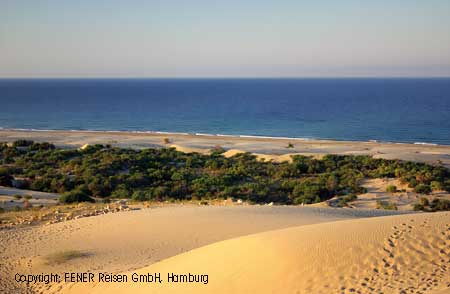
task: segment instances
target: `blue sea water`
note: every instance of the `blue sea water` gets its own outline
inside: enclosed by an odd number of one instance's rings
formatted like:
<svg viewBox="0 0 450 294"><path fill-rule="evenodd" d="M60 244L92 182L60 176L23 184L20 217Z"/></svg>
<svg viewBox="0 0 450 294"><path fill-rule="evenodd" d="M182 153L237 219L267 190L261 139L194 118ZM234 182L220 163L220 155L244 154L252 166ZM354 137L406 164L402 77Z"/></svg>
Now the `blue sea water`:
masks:
<svg viewBox="0 0 450 294"><path fill-rule="evenodd" d="M249 135L350 140L374 140L400 142L424 142L450 145L450 78L416 79L393 79L4 79L0 80L0 128L40 129L156 131L241 135Z"/></svg>

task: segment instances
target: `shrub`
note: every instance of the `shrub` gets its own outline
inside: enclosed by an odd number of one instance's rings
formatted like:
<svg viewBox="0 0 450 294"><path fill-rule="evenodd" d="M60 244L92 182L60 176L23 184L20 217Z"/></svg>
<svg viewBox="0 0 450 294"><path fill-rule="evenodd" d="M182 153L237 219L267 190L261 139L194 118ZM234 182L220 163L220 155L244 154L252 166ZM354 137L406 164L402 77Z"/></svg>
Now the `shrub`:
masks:
<svg viewBox="0 0 450 294"><path fill-rule="evenodd" d="M386 192L390 193L394 193L398 191L396 186L394 185L388 185L386 188Z"/></svg>
<svg viewBox="0 0 450 294"><path fill-rule="evenodd" d="M169 144L170 143L170 139L168 138L163 138L163 143L165 144Z"/></svg>
<svg viewBox="0 0 450 294"><path fill-rule="evenodd" d="M79 190L75 190L73 191L67 192L60 196L59 201L66 204L77 202L94 202L96 201L84 192Z"/></svg>
<svg viewBox="0 0 450 294"><path fill-rule="evenodd" d="M429 200L427 198L423 197L422 196L419 200L419 204L423 206L429 206Z"/></svg>
<svg viewBox="0 0 450 294"><path fill-rule="evenodd" d="M431 189L429 185L423 184L417 184L419 185L415 186L414 191L417 193L425 194L429 194L431 193Z"/></svg>
<svg viewBox="0 0 450 294"><path fill-rule="evenodd" d="M294 148L294 145L290 142L289 142L286 148Z"/></svg>
<svg viewBox="0 0 450 294"><path fill-rule="evenodd" d="M11 175L7 174L2 175L1 170L0 173L0 186L6 186L10 187L12 186L12 182L14 178Z"/></svg>
<svg viewBox="0 0 450 294"><path fill-rule="evenodd" d="M136 201L145 201L150 199L150 195L147 193L143 191L134 191L132 195L132 199Z"/></svg>
<svg viewBox="0 0 450 294"><path fill-rule="evenodd" d="M23 197L27 200L28 200L32 199L32 196L30 195L26 195Z"/></svg>
<svg viewBox="0 0 450 294"><path fill-rule="evenodd" d="M18 200L22 199L22 195L17 195L19 194L15 195L14 196L13 195L14 199Z"/></svg>
<svg viewBox="0 0 450 294"><path fill-rule="evenodd" d="M225 152L226 151L222 146L218 145L215 146L211 149L210 154L213 156L218 156Z"/></svg>
<svg viewBox="0 0 450 294"><path fill-rule="evenodd" d="M376 207L377 209L394 210L398 210L397 206L393 203L388 201L384 201L378 200L376 202Z"/></svg>
<svg viewBox="0 0 450 294"><path fill-rule="evenodd" d="M31 140L18 140L14 142L13 143L13 147L27 147L33 145L34 142Z"/></svg>
<svg viewBox="0 0 450 294"><path fill-rule="evenodd" d="M130 196L130 192L128 188L124 185L120 185L111 193L111 197L114 198L129 198Z"/></svg>
<svg viewBox="0 0 450 294"><path fill-rule="evenodd" d="M450 210L450 201L446 199L440 199L436 198L431 201L430 206L431 211L446 211Z"/></svg>
<svg viewBox="0 0 450 294"><path fill-rule="evenodd" d="M425 198L421 198L418 203L417 203L413 205L413 209L419 211L426 211L430 212L439 211L449 211L450 209L450 200L444 199L435 198L430 202Z"/></svg>
<svg viewBox="0 0 450 294"><path fill-rule="evenodd" d="M357 200L357 195L353 194L349 194L344 196L339 197L338 206L341 207L347 207L349 202L351 202Z"/></svg>
<svg viewBox="0 0 450 294"><path fill-rule="evenodd" d="M433 191L437 191L444 190L443 183L436 181L432 181L430 184L430 186Z"/></svg>
<svg viewBox="0 0 450 294"><path fill-rule="evenodd" d="M419 203L415 203L413 206L413 210L416 211L423 211L425 210L425 206Z"/></svg>

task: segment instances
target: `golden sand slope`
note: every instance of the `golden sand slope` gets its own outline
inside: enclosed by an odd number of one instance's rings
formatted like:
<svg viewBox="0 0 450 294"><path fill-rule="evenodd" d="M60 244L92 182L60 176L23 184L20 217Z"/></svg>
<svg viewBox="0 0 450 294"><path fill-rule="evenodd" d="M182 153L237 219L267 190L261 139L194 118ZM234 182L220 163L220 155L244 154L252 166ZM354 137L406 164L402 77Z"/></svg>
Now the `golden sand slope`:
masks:
<svg viewBox="0 0 450 294"><path fill-rule="evenodd" d="M322 158L324 154L319 153L315 154L303 153L288 153L279 155L273 154L251 153L255 155L257 159L267 161L271 161L280 163L285 161L290 162L292 162L292 156L297 155L312 156L313 158L320 159ZM231 157L241 153L245 153L247 151L236 149L230 149L222 154L226 157Z"/></svg>
<svg viewBox="0 0 450 294"><path fill-rule="evenodd" d="M218 206L170 205L164 207L101 215L46 225L0 230L0 293L19 293L25 285L14 282L14 273L32 274L72 272L126 272L145 267L170 257L210 244L229 239L272 230L339 220L393 214L398 212L390 211L368 211L349 209L338 209L289 206ZM60 264L48 263L48 256L75 250L86 254L83 258L70 259ZM49 293L45 284L38 284L37 288L45 293Z"/></svg>
<svg viewBox="0 0 450 294"><path fill-rule="evenodd" d="M302 226L262 233L215 243L168 259L137 271L139 273L149 273L160 272L165 281L168 272L205 274L209 275L208 284L178 284L165 282L161 284L123 283L78 284L63 288L65 293L309 293L450 293L450 212L442 213L390 216L367 219L349 220Z"/></svg>

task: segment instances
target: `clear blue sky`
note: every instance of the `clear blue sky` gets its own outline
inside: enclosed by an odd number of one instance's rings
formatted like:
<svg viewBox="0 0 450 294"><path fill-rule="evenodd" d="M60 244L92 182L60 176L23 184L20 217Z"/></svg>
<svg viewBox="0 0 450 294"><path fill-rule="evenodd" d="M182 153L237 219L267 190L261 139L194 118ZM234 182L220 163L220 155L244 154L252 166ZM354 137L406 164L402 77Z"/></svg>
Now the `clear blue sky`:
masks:
<svg viewBox="0 0 450 294"><path fill-rule="evenodd" d="M157 1L122 0L0 0L0 77L299 77L322 76L450 76L450 0L381 0L375 1L353 0L308 1L220 0L165 0Z"/></svg>

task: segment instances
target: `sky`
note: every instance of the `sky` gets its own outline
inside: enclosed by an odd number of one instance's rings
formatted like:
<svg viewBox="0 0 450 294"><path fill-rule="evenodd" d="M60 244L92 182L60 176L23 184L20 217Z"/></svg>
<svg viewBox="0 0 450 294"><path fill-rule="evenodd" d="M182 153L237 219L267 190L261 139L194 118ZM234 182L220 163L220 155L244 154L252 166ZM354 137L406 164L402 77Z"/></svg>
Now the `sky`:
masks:
<svg viewBox="0 0 450 294"><path fill-rule="evenodd" d="M411 77L450 76L450 0L445 0L345 0L313 1L291 0L266 1L262 0L165 0L159 1L145 0L38 0L0 0L0 78L25 77L37 78L50 77L299 77L388 77L392 76Z"/></svg>

